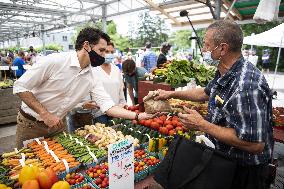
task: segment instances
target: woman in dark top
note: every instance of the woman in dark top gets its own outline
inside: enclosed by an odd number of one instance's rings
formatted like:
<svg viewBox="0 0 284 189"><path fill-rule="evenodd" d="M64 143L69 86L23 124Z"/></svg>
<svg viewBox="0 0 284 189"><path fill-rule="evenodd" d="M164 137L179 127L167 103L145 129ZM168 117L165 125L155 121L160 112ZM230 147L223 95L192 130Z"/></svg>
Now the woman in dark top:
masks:
<svg viewBox="0 0 284 189"><path fill-rule="evenodd" d="M161 50L160 50L161 52L158 58L157 62L157 66L158 68L162 66L163 64L167 62L167 58L166 56L171 47L171 45L169 43L165 42L161 45Z"/></svg>

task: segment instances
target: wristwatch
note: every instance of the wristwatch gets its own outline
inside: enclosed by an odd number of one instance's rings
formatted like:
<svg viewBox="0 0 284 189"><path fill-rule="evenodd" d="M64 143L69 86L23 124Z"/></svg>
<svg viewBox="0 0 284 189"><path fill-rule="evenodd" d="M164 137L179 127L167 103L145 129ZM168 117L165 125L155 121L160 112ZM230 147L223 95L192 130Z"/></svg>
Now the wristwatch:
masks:
<svg viewBox="0 0 284 189"><path fill-rule="evenodd" d="M139 113L136 112L135 119L137 121L139 121Z"/></svg>

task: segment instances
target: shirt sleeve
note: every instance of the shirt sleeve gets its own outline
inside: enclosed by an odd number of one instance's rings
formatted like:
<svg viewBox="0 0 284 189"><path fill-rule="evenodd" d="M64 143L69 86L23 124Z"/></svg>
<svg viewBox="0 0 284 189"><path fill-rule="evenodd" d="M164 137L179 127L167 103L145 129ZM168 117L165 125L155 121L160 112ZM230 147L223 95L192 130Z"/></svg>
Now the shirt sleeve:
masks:
<svg viewBox="0 0 284 189"><path fill-rule="evenodd" d="M269 127L269 122L267 118L268 105L267 99L263 91L259 89L246 89L242 91L239 91L230 98L226 104L224 108L228 115L226 118L228 124L227 126L235 129L238 138L250 142L263 142L266 140Z"/></svg>
<svg viewBox="0 0 284 189"><path fill-rule="evenodd" d="M105 90L101 81L95 81L94 87L92 93L93 100L95 101L100 108L100 110L104 113L109 109L115 105L115 104L109 95Z"/></svg>
<svg viewBox="0 0 284 189"><path fill-rule="evenodd" d="M31 92L34 88L39 86L45 81L52 75L52 71L54 64L52 60L49 58L48 57L41 59L41 62L39 62L31 67L31 69L27 70L24 75L23 75L14 83L13 92L15 94L22 92L27 92L27 91Z"/></svg>

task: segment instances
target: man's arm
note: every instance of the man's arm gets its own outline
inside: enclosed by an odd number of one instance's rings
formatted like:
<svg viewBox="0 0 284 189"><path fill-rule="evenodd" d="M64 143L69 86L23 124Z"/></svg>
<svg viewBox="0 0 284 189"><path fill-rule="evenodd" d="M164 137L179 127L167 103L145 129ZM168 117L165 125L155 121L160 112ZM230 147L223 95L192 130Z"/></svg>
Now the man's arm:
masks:
<svg viewBox="0 0 284 189"><path fill-rule="evenodd" d="M206 133L220 141L227 144L231 146L233 146L239 149L250 152L250 153L257 154L261 153L264 149L265 144L262 142L249 142L242 140L237 137L235 129L231 128L227 128L216 125L206 121L204 121L200 126L201 129L200 130Z"/></svg>
<svg viewBox="0 0 284 189"><path fill-rule="evenodd" d="M40 114L39 115L47 126L52 127L63 127L63 125L64 125L62 120L56 116L50 113L36 98L33 94L34 93L30 92L26 91L28 92L23 92L17 93L17 94L25 104L38 114Z"/></svg>
<svg viewBox="0 0 284 189"><path fill-rule="evenodd" d="M194 88L196 89L192 89L184 91L170 91L158 90L159 94L155 99L156 100L162 99L161 100L165 99L174 98L187 100L194 101L207 101L209 100L209 96L205 93L204 88Z"/></svg>
<svg viewBox="0 0 284 189"><path fill-rule="evenodd" d="M63 126L63 122L56 116L47 111L47 109L39 102L31 91L36 87L39 86L47 80L50 76L51 75L53 66L48 59L42 59L42 61L45 61L39 64L35 65L22 76L14 83L13 93L18 95L25 104L38 114L47 126L52 127L59 127Z"/></svg>
<svg viewBox="0 0 284 189"><path fill-rule="evenodd" d="M184 126L185 127L191 130L198 130L210 135L211 136L222 142L227 144L228 145L233 146L239 149L250 152L250 153L257 154L262 152L264 148L264 143L262 142L248 142L241 139L237 136L235 129L231 128L222 127L211 123L205 120L199 113L194 110L189 109L185 107L183 108L189 113L187 114L179 114L179 117Z"/></svg>

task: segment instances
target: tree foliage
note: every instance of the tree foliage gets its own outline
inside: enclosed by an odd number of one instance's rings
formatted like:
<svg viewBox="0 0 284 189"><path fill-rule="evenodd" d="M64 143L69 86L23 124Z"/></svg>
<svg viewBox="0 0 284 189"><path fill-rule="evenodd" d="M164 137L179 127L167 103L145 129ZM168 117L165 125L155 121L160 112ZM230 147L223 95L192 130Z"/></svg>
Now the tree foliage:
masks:
<svg viewBox="0 0 284 189"><path fill-rule="evenodd" d="M169 31L164 21L164 20L157 16L151 16L148 12L144 12L139 14L138 19L138 23L136 27L135 28L131 28L131 34L130 38L134 47L139 47L144 46L147 41L151 42L153 47L154 46L160 46L162 42L164 42L168 40L168 31Z"/></svg>
<svg viewBox="0 0 284 189"><path fill-rule="evenodd" d="M191 33L193 33L189 30L180 30L178 31L177 31L171 34L170 38L169 40L171 44L176 48L174 49L187 49L191 47L191 39L190 41Z"/></svg>

